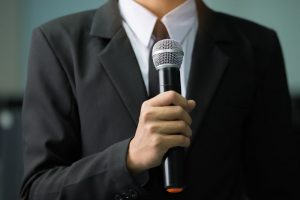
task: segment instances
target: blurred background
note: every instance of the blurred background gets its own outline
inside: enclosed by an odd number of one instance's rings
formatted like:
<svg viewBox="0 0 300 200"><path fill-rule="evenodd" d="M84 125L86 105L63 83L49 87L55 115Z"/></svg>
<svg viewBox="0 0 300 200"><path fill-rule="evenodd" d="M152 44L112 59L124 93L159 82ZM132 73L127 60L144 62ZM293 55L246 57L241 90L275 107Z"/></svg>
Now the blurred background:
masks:
<svg viewBox="0 0 300 200"><path fill-rule="evenodd" d="M96 8L103 4L106 0L0 0L0 200L14 200L18 199L18 193L22 172L21 134L20 121L20 117L23 92L26 80L27 60L32 29L41 24L56 17L79 11ZM299 100L300 94L300 36L300 11L300 0L234 0L205 0L208 6L215 10L224 12L251 20L276 30L279 36L283 50L285 60L289 86L293 102L293 114L294 130L295 134L299 134L300 106Z"/></svg>

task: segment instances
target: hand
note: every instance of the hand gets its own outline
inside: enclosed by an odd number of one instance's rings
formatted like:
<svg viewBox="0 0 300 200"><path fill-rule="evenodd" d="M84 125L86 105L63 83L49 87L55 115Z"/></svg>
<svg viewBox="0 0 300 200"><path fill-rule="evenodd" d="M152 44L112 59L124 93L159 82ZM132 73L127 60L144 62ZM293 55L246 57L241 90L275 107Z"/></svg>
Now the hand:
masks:
<svg viewBox="0 0 300 200"><path fill-rule="evenodd" d="M130 141L127 159L127 167L133 174L137 174L148 169L155 167L161 164L163 156L170 148L178 146L183 147L188 147L190 144L190 139L192 132L190 127L192 120L188 112L194 109L196 103L192 100L187 100L179 94L173 91L169 91L160 94L153 98L143 103L141 110L138 126L134 138Z"/></svg>

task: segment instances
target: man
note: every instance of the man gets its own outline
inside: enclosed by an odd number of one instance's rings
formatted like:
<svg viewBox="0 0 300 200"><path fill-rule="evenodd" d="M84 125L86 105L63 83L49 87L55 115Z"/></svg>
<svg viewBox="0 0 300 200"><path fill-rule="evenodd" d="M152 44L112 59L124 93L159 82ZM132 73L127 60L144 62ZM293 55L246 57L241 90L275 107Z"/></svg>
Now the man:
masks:
<svg viewBox="0 0 300 200"><path fill-rule="evenodd" d="M179 199L183 200L202 199L225 199L238 200L243 198L260 199L296 199L298 165L293 137L290 133L290 103L280 46L275 33L271 30L247 21L212 11L202 1L186 0L111 0L100 9L67 16L41 26L34 31L29 64L29 75L24 100L23 120L24 128L25 176L22 188L22 198L35 200L54 199L104 199ZM181 72L183 96L171 91L154 96L149 95L150 81L148 75L148 58L151 47L154 42L158 23L164 24L170 38L178 40L183 46L185 53L185 58ZM185 190L178 194L168 194L163 187L161 173L159 166L164 155L169 149L176 146L187 147L185 166Z"/></svg>

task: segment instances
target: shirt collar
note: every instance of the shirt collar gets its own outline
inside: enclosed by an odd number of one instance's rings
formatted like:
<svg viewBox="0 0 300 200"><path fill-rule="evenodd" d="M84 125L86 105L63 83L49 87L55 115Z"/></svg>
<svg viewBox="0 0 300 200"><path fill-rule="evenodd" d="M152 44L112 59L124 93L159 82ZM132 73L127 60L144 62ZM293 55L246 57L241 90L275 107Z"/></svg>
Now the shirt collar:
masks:
<svg viewBox="0 0 300 200"><path fill-rule="evenodd" d="M185 2L168 13L164 16L161 20L167 28L170 38L175 40L181 43L183 43L184 39L193 26L197 21L198 20L197 15L197 11L196 4L194 0L186 0Z"/></svg>
<svg viewBox="0 0 300 200"><path fill-rule="evenodd" d="M121 15L124 21L130 28L136 36L144 45L149 47L153 30L156 22L157 18L154 14L133 0L119 0L119 7ZM182 43L184 39L195 23L197 19L197 12L195 0L186 0L185 2L168 13L164 16L161 20L167 28L170 38Z"/></svg>
<svg viewBox="0 0 300 200"><path fill-rule="evenodd" d="M133 0L119 0L119 4L120 12L124 22L126 23L135 35L143 44L143 45L147 46L149 45L152 34L157 18L155 15L144 7Z"/></svg>

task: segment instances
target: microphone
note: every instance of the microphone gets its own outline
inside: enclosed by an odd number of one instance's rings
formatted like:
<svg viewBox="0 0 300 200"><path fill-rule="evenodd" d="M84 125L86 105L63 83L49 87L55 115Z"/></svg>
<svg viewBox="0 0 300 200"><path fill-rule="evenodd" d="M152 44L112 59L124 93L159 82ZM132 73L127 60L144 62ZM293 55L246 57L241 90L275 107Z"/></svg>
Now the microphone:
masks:
<svg viewBox="0 0 300 200"><path fill-rule="evenodd" d="M160 93L171 90L175 91L180 94L181 93L180 76L180 72L179 70L183 59L184 53L181 46L177 41L170 39L159 40L153 47L152 54L154 65L159 74L159 87ZM183 191L183 174L184 152L184 147L175 147L170 149L165 155L162 163L164 175L164 186L168 193L178 193Z"/></svg>

